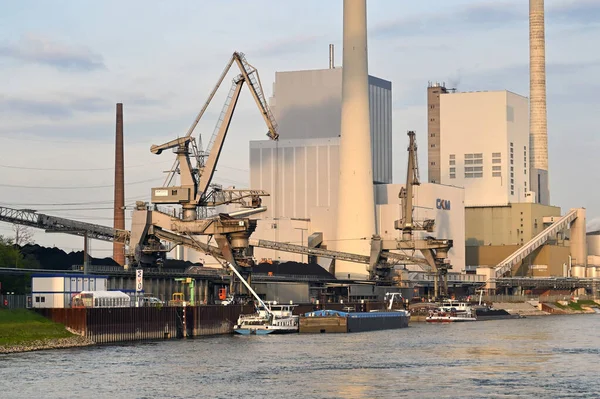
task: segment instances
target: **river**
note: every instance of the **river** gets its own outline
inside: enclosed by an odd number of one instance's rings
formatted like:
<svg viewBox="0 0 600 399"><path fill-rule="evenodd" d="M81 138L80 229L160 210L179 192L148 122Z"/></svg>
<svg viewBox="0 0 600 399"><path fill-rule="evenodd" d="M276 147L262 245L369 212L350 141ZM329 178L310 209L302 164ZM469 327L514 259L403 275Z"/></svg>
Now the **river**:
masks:
<svg viewBox="0 0 600 399"><path fill-rule="evenodd" d="M224 336L71 349L0 355L0 398L188 398L457 398L533 397L540 398L600 398L600 315L569 315L440 325L413 323L407 329L349 334L258 336Z"/></svg>

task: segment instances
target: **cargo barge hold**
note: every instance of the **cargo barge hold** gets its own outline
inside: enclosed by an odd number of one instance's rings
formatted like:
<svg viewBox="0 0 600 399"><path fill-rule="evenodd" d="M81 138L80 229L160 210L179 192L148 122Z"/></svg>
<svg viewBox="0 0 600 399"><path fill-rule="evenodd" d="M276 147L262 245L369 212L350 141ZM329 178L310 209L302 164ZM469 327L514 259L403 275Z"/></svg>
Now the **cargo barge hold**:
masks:
<svg viewBox="0 0 600 399"><path fill-rule="evenodd" d="M403 328L408 327L410 316L409 312L401 310L393 311L351 312L346 312L331 310L321 310L307 313L300 317L299 333L342 333L361 332Z"/></svg>

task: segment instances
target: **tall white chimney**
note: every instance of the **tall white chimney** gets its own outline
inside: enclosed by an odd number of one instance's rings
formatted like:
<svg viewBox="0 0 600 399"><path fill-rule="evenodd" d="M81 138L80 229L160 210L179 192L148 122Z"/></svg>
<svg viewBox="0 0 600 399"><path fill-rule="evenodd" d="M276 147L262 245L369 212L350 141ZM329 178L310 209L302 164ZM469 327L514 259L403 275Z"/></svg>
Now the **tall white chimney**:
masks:
<svg viewBox="0 0 600 399"><path fill-rule="evenodd" d="M375 217L369 109L367 35L366 14L366 0L344 0L343 13L342 113L341 122L339 194L337 220L337 251L357 253L366 255L370 254L370 240L375 231ZM335 273L337 278L360 278L368 275L365 265L347 262L336 262Z"/></svg>
<svg viewBox="0 0 600 399"><path fill-rule="evenodd" d="M530 189L536 192L536 202L546 205L550 204L548 169L548 145L546 99L545 47L544 6L544 0L530 0L529 4L530 10L529 18L530 36Z"/></svg>

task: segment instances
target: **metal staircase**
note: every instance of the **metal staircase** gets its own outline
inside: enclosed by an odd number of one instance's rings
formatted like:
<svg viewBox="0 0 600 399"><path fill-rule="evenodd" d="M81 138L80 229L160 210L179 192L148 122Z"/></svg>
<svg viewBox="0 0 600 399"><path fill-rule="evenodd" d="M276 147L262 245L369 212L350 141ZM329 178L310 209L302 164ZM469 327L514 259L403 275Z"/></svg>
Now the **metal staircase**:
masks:
<svg viewBox="0 0 600 399"><path fill-rule="evenodd" d="M500 278L512 270L513 267L534 251L545 243L549 238L553 236L558 232L568 228L572 222L577 218L577 209L574 209L553 223L548 227L538 234L525 244L521 248L499 263L495 269L495 277Z"/></svg>

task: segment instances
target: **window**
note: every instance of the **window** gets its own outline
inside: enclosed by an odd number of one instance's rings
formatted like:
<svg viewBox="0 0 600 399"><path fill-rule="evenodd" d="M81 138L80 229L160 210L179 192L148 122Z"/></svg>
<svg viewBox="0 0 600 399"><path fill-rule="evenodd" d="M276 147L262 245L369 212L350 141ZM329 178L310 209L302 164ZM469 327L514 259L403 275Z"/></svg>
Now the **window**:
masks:
<svg viewBox="0 0 600 399"><path fill-rule="evenodd" d="M501 177L501 172L492 172L492 176L495 177Z"/></svg>
<svg viewBox="0 0 600 399"><path fill-rule="evenodd" d="M431 137L436 137L435 133L431 133L430 136Z"/></svg>
<svg viewBox="0 0 600 399"><path fill-rule="evenodd" d="M465 159L471 159L473 158L473 154L465 154Z"/></svg>
<svg viewBox="0 0 600 399"><path fill-rule="evenodd" d="M450 169L449 167L449 172L451 173L455 173L455 169L457 169L455 167L451 167Z"/></svg>
<svg viewBox="0 0 600 399"><path fill-rule="evenodd" d="M510 176L512 177L510 178L514 178L514 173L511 172Z"/></svg>
<svg viewBox="0 0 600 399"><path fill-rule="evenodd" d="M449 163L449 165L455 165L455 160L450 160Z"/></svg>
<svg viewBox="0 0 600 399"><path fill-rule="evenodd" d="M435 162L431 162L431 165L434 166L435 166Z"/></svg>
<svg viewBox="0 0 600 399"><path fill-rule="evenodd" d="M524 173L525 174L527 174L527 170L525 168Z"/></svg>
<svg viewBox="0 0 600 399"><path fill-rule="evenodd" d="M501 153L492 153L492 157L495 158L499 158L501 157Z"/></svg>
<svg viewBox="0 0 600 399"><path fill-rule="evenodd" d="M452 179L456 178L455 177L455 174L452 173L448 176Z"/></svg>
<svg viewBox="0 0 600 399"><path fill-rule="evenodd" d="M430 146L431 148L435 148L435 144L431 144Z"/></svg>
<svg viewBox="0 0 600 399"><path fill-rule="evenodd" d="M514 171L514 167L512 165L510 168L511 173L512 172Z"/></svg>
<svg viewBox="0 0 600 399"><path fill-rule="evenodd" d="M513 147L513 142L511 142L510 145L510 147Z"/></svg>
<svg viewBox="0 0 600 399"><path fill-rule="evenodd" d="M495 171L499 171L501 170L501 166L492 166L492 170Z"/></svg>
<svg viewBox="0 0 600 399"><path fill-rule="evenodd" d="M38 303L40 302L40 297L37 297L36 295L35 302Z"/></svg>
<svg viewBox="0 0 600 399"><path fill-rule="evenodd" d="M465 167L465 172L479 172L483 171L483 167L481 166L474 166L472 167Z"/></svg>
<svg viewBox="0 0 600 399"><path fill-rule="evenodd" d="M455 159L455 154L450 154L449 157L451 159Z"/></svg>
<svg viewBox="0 0 600 399"><path fill-rule="evenodd" d="M42 303L45 303L45 297L41 297L40 300Z"/></svg>
<svg viewBox="0 0 600 399"><path fill-rule="evenodd" d="M492 159L492 163L494 164L501 163L501 159L497 158L493 158L495 159Z"/></svg>

